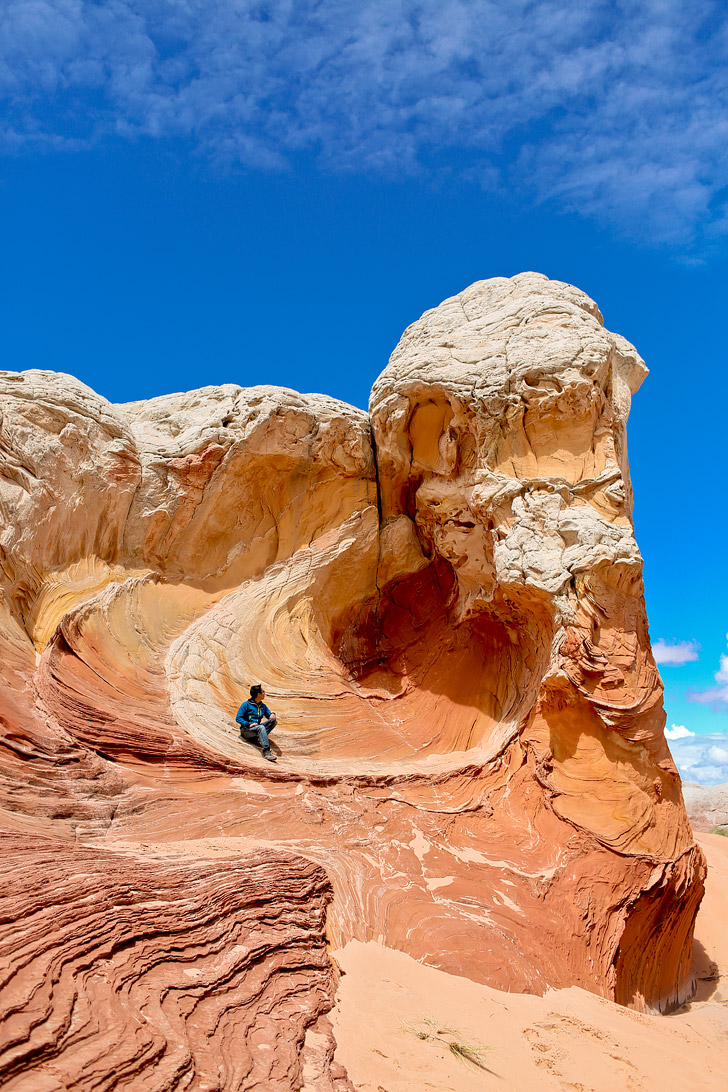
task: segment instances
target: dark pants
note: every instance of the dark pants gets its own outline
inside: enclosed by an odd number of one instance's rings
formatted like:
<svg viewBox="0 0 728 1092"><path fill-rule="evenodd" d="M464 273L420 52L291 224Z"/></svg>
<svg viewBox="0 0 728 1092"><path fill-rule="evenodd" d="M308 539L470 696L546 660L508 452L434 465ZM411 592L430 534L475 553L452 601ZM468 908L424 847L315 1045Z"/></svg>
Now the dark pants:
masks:
<svg viewBox="0 0 728 1092"><path fill-rule="evenodd" d="M268 722L264 723L245 725L241 725L241 736L246 739L257 739L261 749L265 751L270 749L269 733L276 727L276 717L274 713Z"/></svg>

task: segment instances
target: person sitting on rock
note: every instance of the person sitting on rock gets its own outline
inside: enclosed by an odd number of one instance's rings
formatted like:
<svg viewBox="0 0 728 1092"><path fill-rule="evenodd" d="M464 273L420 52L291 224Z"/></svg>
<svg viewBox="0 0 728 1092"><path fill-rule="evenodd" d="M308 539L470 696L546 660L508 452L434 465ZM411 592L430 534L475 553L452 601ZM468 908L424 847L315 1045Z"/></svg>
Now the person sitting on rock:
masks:
<svg viewBox="0 0 728 1092"><path fill-rule="evenodd" d="M270 747L269 734L277 724L276 714L271 712L264 702L265 692L261 684L255 684L250 687L250 699L242 704L236 716L236 721L240 724L241 738L245 740L257 740L262 750L263 757L272 762L277 761L276 756L272 754Z"/></svg>

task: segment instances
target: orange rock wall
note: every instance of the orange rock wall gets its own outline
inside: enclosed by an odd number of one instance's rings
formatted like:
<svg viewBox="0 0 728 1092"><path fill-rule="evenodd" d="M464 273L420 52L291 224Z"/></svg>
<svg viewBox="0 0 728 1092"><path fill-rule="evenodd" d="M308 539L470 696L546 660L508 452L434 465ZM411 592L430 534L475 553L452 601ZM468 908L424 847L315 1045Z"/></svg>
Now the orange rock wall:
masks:
<svg viewBox="0 0 728 1092"><path fill-rule="evenodd" d="M435 966L506 990L534 992L574 984L638 1008L669 1009L693 989L692 930L705 876L665 740L660 680L650 650L638 548L633 538L625 432L630 398L646 372L633 347L604 329L596 304L568 285L527 274L475 284L410 326L373 390L369 416L328 398L271 388L214 388L115 407L70 378L38 372L1 375L1 574L0 822L11 854L30 851L36 870L9 869L9 916L31 914L33 958L10 963L5 992L6 1072L22 1083L21 1071L77 1074L87 1056L110 1066L109 1028L140 1027L118 1058L131 1088L151 1087L176 1066L219 1088L346 1088L323 1017L333 1001L334 977L321 946L324 905L329 943L375 939ZM274 767L237 736L233 714L258 680L279 717ZM118 948L121 924L156 935L140 947ZM12 1030L18 1012L37 1027L24 1055ZM40 907L37 878L46 871L61 894ZM60 993L49 989L46 965L68 966ZM251 970L243 933L265 937ZM45 990L41 1019L33 1014L37 989ZM221 1051L224 1073L210 1075Z"/></svg>

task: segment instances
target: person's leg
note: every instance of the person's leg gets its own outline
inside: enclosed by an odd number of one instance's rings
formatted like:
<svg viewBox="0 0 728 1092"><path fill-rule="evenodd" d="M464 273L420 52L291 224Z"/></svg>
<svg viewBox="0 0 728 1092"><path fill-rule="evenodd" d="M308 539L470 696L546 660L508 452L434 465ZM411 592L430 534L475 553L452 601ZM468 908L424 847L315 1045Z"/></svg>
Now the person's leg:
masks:
<svg viewBox="0 0 728 1092"><path fill-rule="evenodd" d="M273 716L265 723L258 724L258 737L261 748L264 757L271 761L276 761L275 757L272 753L270 749L269 733L275 728L276 722L275 716Z"/></svg>

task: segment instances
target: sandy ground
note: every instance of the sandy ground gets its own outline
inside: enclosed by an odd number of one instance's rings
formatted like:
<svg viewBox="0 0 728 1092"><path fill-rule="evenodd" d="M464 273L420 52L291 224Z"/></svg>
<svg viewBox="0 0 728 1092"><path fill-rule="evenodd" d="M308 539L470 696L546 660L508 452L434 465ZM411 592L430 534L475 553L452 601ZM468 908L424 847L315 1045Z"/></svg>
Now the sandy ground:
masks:
<svg viewBox="0 0 728 1092"><path fill-rule="evenodd" d="M351 943L334 955L343 972L332 1017L338 1045L336 1058L345 1065L357 1092L482 1092L489 1089L557 1090L565 1092L726 1092L728 1088L728 838L703 833L698 837L709 859L709 875L696 929L696 968L700 984L694 1001L671 1016L649 1016L627 1010L577 988L549 992L543 997L503 993L422 965L404 954L373 944ZM450 1041L483 1048L478 1065L464 1063L449 1048Z"/></svg>

